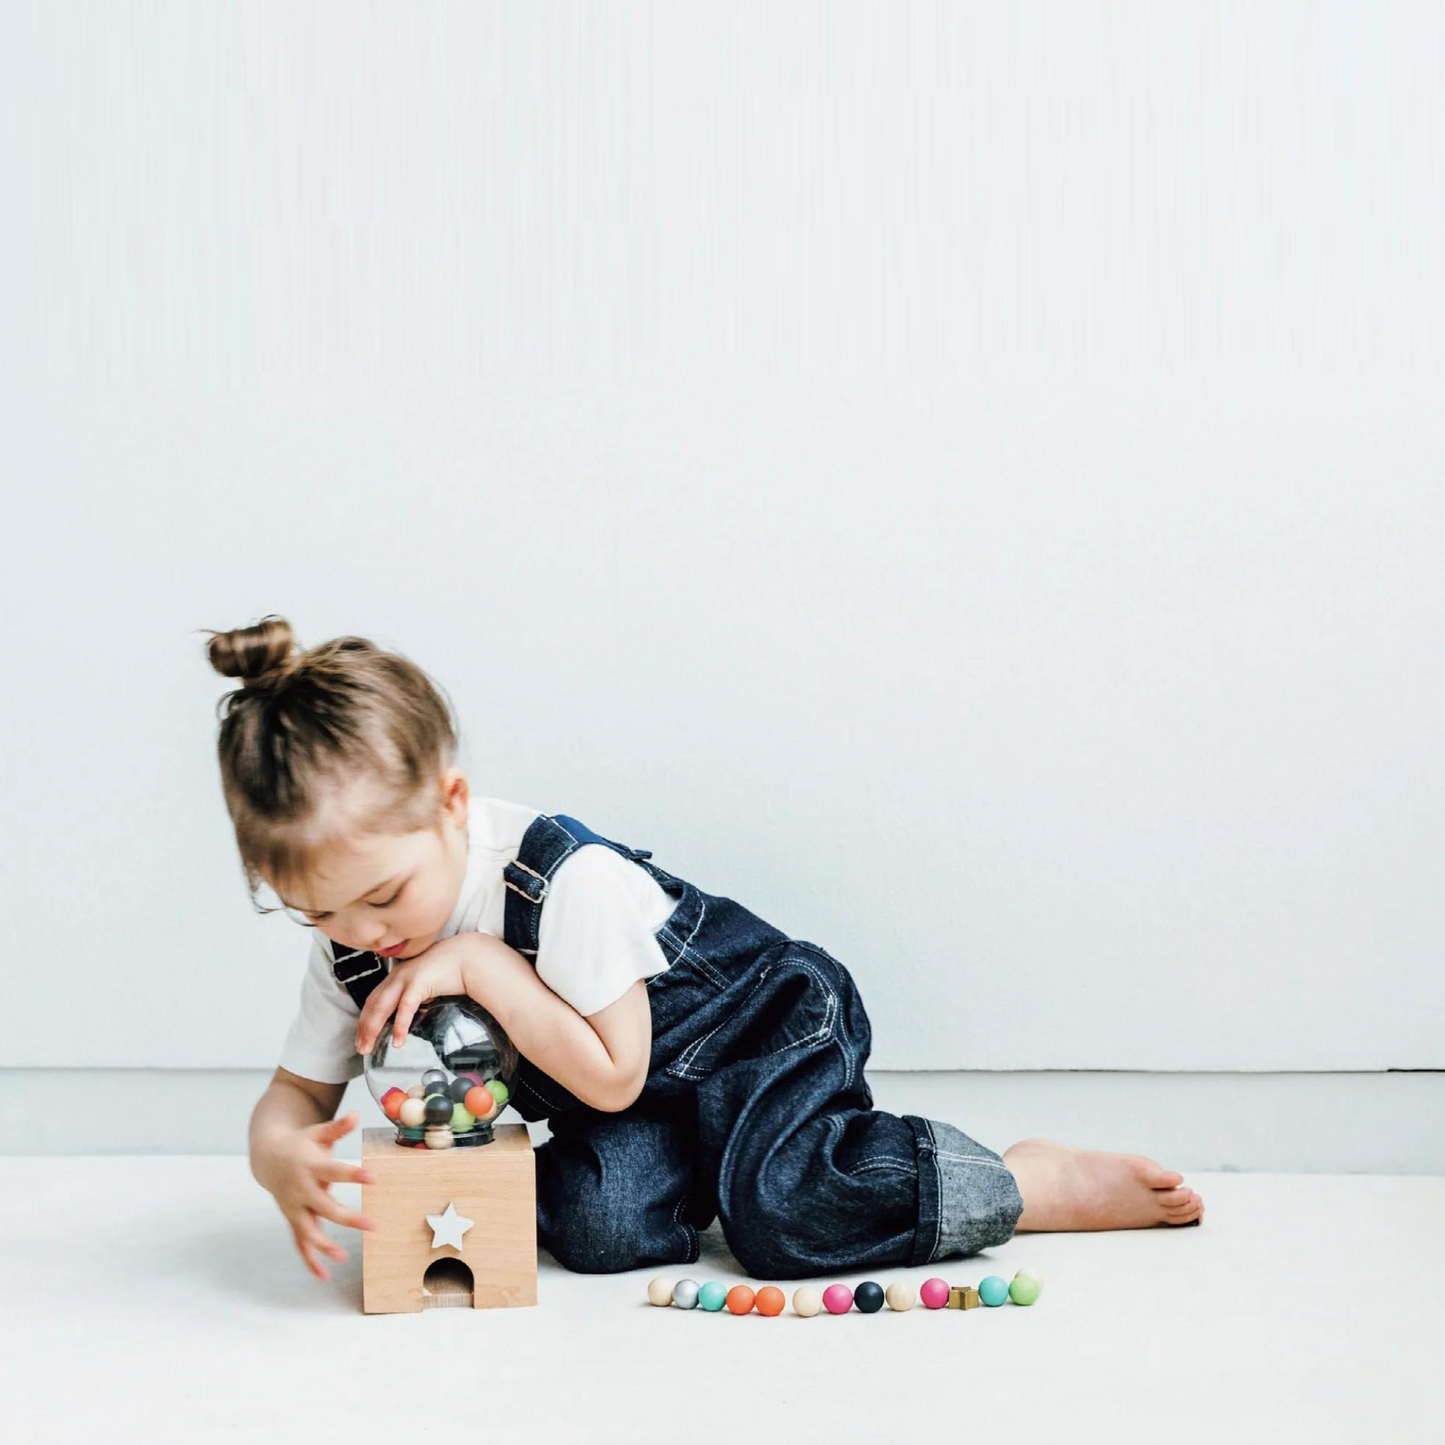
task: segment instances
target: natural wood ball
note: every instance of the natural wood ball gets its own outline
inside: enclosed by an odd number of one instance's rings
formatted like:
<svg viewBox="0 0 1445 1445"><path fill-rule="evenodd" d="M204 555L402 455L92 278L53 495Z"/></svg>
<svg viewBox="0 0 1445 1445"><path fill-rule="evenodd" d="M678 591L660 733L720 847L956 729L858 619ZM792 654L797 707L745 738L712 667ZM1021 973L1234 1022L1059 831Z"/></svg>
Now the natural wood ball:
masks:
<svg viewBox="0 0 1445 1445"><path fill-rule="evenodd" d="M896 1281L888 1286L886 1292L886 1300L889 1307L895 1311L907 1311L912 1309L916 1301L916 1293L910 1285L901 1281Z"/></svg>
<svg viewBox="0 0 1445 1445"><path fill-rule="evenodd" d="M792 1303L795 1314L805 1317L812 1317L818 1315L823 1306L823 1295L818 1289L808 1286L802 1286L794 1292Z"/></svg>

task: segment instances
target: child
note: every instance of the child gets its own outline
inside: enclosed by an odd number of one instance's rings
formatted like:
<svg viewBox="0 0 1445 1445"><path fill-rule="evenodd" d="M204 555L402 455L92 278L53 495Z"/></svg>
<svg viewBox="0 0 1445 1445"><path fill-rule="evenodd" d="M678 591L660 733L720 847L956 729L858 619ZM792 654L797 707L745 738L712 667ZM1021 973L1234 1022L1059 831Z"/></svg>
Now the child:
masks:
<svg viewBox="0 0 1445 1445"><path fill-rule="evenodd" d="M330 1197L332 1181L371 1181L365 1169L333 1159L329 1148L357 1119L332 1120L344 1090L390 1018L399 1040L419 1005L431 996L471 994L498 1022L522 1055L510 1101L524 1120L549 1119L552 1136L535 1151L539 1240L569 1270L605 1273L698 1259L698 1234L716 1218L740 1266L756 1279L794 1279L890 1265L918 1267L1004 1243L1015 1231L1112 1229L1195 1223L1204 1206L1178 1175L1141 1156L1078 1150L1043 1139L1022 1140L998 1156L947 1122L875 1110L863 1069L872 1047L869 1020L850 973L821 946L790 938L729 898L709 894L575 820L491 798L470 799L448 703L419 667L358 637L342 637L301 653L285 620L270 615L258 625L210 635L209 661L244 687L227 695L218 743L223 789L250 889L269 884L294 919L316 930L296 1020L249 1128L252 1174L276 1199L308 1268L325 1280L320 1254L346 1258L319 1220L366 1229L372 1223Z"/></svg>

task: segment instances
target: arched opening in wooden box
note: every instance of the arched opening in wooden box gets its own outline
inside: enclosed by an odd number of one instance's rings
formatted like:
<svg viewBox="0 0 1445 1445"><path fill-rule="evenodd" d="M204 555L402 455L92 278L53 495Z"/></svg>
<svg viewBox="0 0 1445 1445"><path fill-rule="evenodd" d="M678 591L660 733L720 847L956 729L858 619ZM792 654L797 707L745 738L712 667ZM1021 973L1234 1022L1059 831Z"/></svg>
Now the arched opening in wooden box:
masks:
<svg viewBox="0 0 1445 1445"><path fill-rule="evenodd" d="M472 1271L461 1259L446 1257L436 1261L427 1268L423 1280L423 1308L436 1307L472 1307L474 1283Z"/></svg>

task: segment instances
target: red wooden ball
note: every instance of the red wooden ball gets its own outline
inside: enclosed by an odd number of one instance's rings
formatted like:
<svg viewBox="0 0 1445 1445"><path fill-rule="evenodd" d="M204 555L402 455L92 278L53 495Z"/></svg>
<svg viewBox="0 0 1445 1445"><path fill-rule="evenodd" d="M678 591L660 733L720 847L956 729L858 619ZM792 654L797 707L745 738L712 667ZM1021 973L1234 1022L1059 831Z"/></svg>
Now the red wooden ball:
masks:
<svg viewBox="0 0 1445 1445"><path fill-rule="evenodd" d="M464 1099L464 1107L479 1120L485 1120L499 1112L495 1096L482 1085L468 1090Z"/></svg>
<svg viewBox="0 0 1445 1445"><path fill-rule="evenodd" d="M739 1284L729 1290L726 1297L726 1304L729 1311L736 1315L748 1314L753 1309L755 1301L754 1291L748 1286Z"/></svg>
<svg viewBox="0 0 1445 1445"><path fill-rule="evenodd" d="M402 1106L409 1096L400 1088L394 1087L387 1090L380 1100L380 1104L389 1119L395 1122L398 1118Z"/></svg>

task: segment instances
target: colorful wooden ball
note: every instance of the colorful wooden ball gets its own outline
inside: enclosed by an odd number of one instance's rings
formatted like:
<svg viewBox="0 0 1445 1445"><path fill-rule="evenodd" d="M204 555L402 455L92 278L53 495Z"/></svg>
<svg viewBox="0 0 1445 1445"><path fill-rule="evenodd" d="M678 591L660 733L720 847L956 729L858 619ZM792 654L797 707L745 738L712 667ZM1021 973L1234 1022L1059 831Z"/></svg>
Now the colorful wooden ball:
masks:
<svg viewBox="0 0 1445 1445"><path fill-rule="evenodd" d="M472 1128L476 1119L462 1103L456 1103L452 1109L449 1123L453 1133L463 1133Z"/></svg>
<svg viewBox="0 0 1445 1445"><path fill-rule="evenodd" d="M749 1286L740 1284L733 1286L726 1294L726 1305L728 1310L735 1315L743 1315L752 1311L756 1298L755 1293Z"/></svg>
<svg viewBox="0 0 1445 1445"><path fill-rule="evenodd" d="M443 1126L432 1126L425 1129L425 1143L428 1148L435 1149L441 1149L455 1147L455 1137L450 1128Z"/></svg>
<svg viewBox="0 0 1445 1445"><path fill-rule="evenodd" d="M1009 1284L999 1276L993 1275L981 1280L978 1286L978 1292L983 1304L993 1307L1002 1305L1009 1297Z"/></svg>
<svg viewBox="0 0 1445 1445"><path fill-rule="evenodd" d="M725 1304L728 1291L725 1285L717 1281L708 1281L701 1286L698 1295L698 1304L704 1311L715 1312L720 1311Z"/></svg>
<svg viewBox="0 0 1445 1445"><path fill-rule="evenodd" d="M925 1306L930 1309L939 1309L946 1306L949 1298L949 1285L939 1277L933 1277L924 1282L919 1291L920 1298Z"/></svg>
<svg viewBox="0 0 1445 1445"><path fill-rule="evenodd" d="M446 1087L446 1091L454 1102L459 1103L463 1102L469 1090L475 1086L473 1080L464 1076L458 1076L450 1081Z"/></svg>
<svg viewBox="0 0 1445 1445"><path fill-rule="evenodd" d="M406 1091L408 1097L420 1100L424 1099L427 1091L423 1085L418 1084L409 1087Z"/></svg>
<svg viewBox="0 0 1445 1445"><path fill-rule="evenodd" d="M823 1291L823 1305L831 1314L840 1314L848 1312L853 1306L853 1292L848 1286L838 1283L830 1286Z"/></svg>
<svg viewBox="0 0 1445 1445"><path fill-rule="evenodd" d="M428 1093L445 1089L448 1082L448 1076L445 1070L435 1068L424 1071L421 1081Z"/></svg>
<svg viewBox="0 0 1445 1445"><path fill-rule="evenodd" d="M399 1118L402 1105L407 1101L407 1096L400 1088L394 1087L384 1093L379 1102L384 1113L394 1122Z"/></svg>
<svg viewBox="0 0 1445 1445"><path fill-rule="evenodd" d="M677 1282L672 1289L672 1302L674 1306L683 1309L692 1309L697 1307L700 1288L697 1282L690 1279L684 1279Z"/></svg>
<svg viewBox="0 0 1445 1445"><path fill-rule="evenodd" d="M420 1127L426 1122L426 1108L423 1100L409 1097L402 1104L398 1112L398 1121L403 1125L415 1128Z"/></svg>
<svg viewBox="0 0 1445 1445"><path fill-rule="evenodd" d="M878 1312L884 1303L885 1295L883 1288L874 1281L866 1281L859 1284L853 1294L853 1303L860 1312L870 1314Z"/></svg>
<svg viewBox="0 0 1445 1445"><path fill-rule="evenodd" d="M478 1086L468 1090L464 1100L465 1106L476 1118L484 1121L495 1117L501 1110L492 1092L484 1087Z"/></svg>
<svg viewBox="0 0 1445 1445"><path fill-rule="evenodd" d="M487 1082L485 1086L496 1098L499 1108L504 1106L508 1103L510 1095L507 1085L501 1079L494 1079Z"/></svg>
<svg viewBox="0 0 1445 1445"><path fill-rule="evenodd" d="M1041 1291L1041 1286L1037 1278L1030 1274L1018 1273L1010 1283L1008 1289L1009 1297L1015 1304L1025 1306L1032 1305L1038 1298Z"/></svg>
<svg viewBox="0 0 1445 1445"><path fill-rule="evenodd" d="M894 1311L904 1311L911 1310L914 1306L916 1297L914 1289L909 1285L898 1280L889 1285L886 1292L887 1305Z"/></svg>
<svg viewBox="0 0 1445 1445"><path fill-rule="evenodd" d="M771 1317L779 1315L785 1307L786 1297L780 1289L772 1286L767 1286L757 1291L755 1306L759 1314Z"/></svg>
<svg viewBox="0 0 1445 1445"><path fill-rule="evenodd" d="M453 1103L449 1096L436 1092L428 1093L424 1103L426 1121L428 1125L441 1125L448 1124L452 1115Z"/></svg>
<svg viewBox="0 0 1445 1445"><path fill-rule="evenodd" d="M794 1292L792 1303L795 1313L803 1317L812 1317L817 1315L823 1307L823 1296L815 1287L803 1286Z"/></svg>
<svg viewBox="0 0 1445 1445"><path fill-rule="evenodd" d="M669 1306L673 1301L674 1282L664 1277L656 1277L648 1283L648 1294L649 1302L655 1306Z"/></svg>

